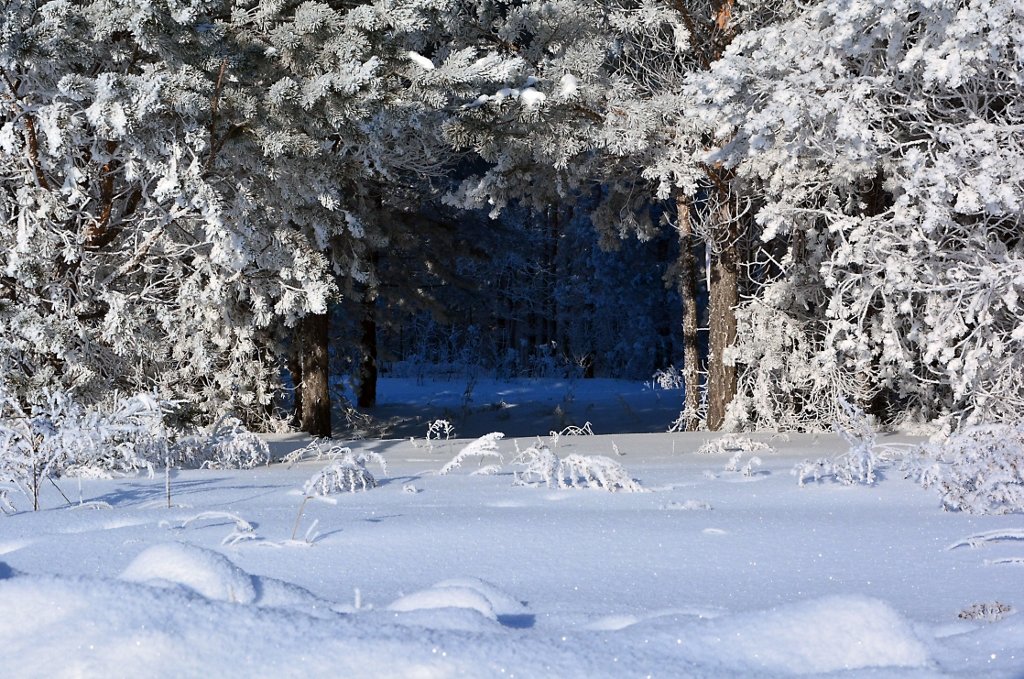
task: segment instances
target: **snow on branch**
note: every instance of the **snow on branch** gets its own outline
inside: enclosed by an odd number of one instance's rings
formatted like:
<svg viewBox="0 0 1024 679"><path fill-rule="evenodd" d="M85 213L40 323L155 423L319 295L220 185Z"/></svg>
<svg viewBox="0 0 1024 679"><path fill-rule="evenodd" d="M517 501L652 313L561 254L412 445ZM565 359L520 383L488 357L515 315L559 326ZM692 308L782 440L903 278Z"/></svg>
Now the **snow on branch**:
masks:
<svg viewBox="0 0 1024 679"><path fill-rule="evenodd" d="M334 452L330 463L311 477L304 485L303 490L306 497L326 496L336 492L352 492L365 491L378 486L378 481L365 465L372 462L380 466L383 475L387 474L386 459L378 453L370 451L356 453L346 447L339 447Z"/></svg>
<svg viewBox="0 0 1024 679"><path fill-rule="evenodd" d="M515 485L537 485L542 484L547 487L554 485L562 489L573 488L588 488L601 489L609 491L644 492L642 486L618 463L610 458L598 455L592 456L572 454L560 459L551 451L550 447L538 439L537 444L518 452L512 463L523 467L515 476Z"/></svg>
<svg viewBox="0 0 1024 679"><path fill-rule="evenodd" d="M733 453L746 453L760 451L773 451L772 447L766 443L759 441L755 441L748 437L736 434L727 434L713 440L706 440L696 453L702 455Z"/></svg>
<svg viewBox="0 0 1024 679"><path fill-rule="evenodd" d="M930 473L919 478L923 486L935 485L940 492L943 507L948 510L984 514L1024 513L1024 424L1014 425L993 425L972 427L952 435L941 441L923 446L920 451L923 461L917 464Z"/></svg>
<svg viewBox="0 0 1024 679"><path fill-rule="evenodd" d="M1019 528L1017 529L999 529L975 534L954 543L946 548L950 551L962 547L967 547L976 548L984 544L997 542L1012 541L1024 541L1024 529Z"/></svg>
<svg viewBox="0 0 1024 679"><path fill-rule="evenodd" d="M234 545L240 542L256 540L257 538L253 525L237 514L231 512L217 511L206 511L198 514L182 522L181 528L186 528L196 523L208 521L225 520L233 523L233 530L222 540L221 545Z"/></svg>
<svg viewBox="0 0 1024 679"><path fill-rule="evenodd" d="M503 432L494 432L483 436L466 445L463 449L438 472L442 475L446 475L461 466L468 457L475 457L481 460L485 458L495 458L500 462L504 460L498 450L497 442L505 437Z"/></svg>

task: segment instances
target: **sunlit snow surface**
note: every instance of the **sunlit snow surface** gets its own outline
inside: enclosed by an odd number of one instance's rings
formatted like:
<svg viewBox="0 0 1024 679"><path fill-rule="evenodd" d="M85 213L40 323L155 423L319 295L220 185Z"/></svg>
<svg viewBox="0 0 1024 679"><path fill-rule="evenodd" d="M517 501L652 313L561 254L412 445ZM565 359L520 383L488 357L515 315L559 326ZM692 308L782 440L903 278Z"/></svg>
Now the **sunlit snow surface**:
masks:
<svg viewBox="0 0 1024 679"><path fill-rule="evenodd" d="M172 477L172 509L166 507L163 477L60 483L69 498L109 509L70 508L51 486L42 512L0 517L0 675L5 677L252 676L436 677L773 676L829 674L861 677L1024 676L1024 615L1012 613L995 622L960 620L957 613L975 604L999 602L1019 611L1024 607L1024 568L1011 560L1024 554L1021 540L986 541L953 547L973 535L1024 528L1024 516L981 517L941 512L936 494L918 488L892 471L875 487L799 486L789 472L797 461L842 450L836 437L753 435L777 451L757 451L763 463L751 476L722 471L730 455L695 455L708 434L617 434L562 438L554 452L611 455L650 491L629 493L513 486L514 436L499 442L506 463L498 475L472 476L473 462L445 477L436 473L464 443L397 440L356 443L387 456L389 476L370 492L335 496L337 504L307 503L296 540L291 540L303 482L323 464L311 462L239 472L188 470ZM280 455L304 443L298 438L276 437L272 448ZM240 541L232 514L252 525L253 533Z"/></svg>

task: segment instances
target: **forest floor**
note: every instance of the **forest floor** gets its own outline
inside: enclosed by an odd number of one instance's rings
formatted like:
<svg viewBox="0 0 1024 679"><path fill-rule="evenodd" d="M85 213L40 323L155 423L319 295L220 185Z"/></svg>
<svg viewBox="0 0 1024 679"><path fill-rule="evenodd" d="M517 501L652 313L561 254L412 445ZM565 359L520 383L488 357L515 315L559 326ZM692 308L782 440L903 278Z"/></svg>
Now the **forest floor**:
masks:
<svg viewBox="0 0 1024 679"><path fill-rule="evenodd" d="M500 444L503 466L491 475L474 475L475 460L444 476L437 472L468 440L425 442L423 437L344 442L385 456L388 469L377 489L307 502L296 532L303 485L325 462L278 463L246 471L179 471L170 478L172 508L167 507L164 476L59 482L70 504L51 486L39 511L0 516L0 669L4 677L318 677L641 677L744 677L830 674L847 677L1024 676L1024 568L1024 517L944 513L934 492L921 489L889 468L875 485L799 484L790 472L800 460L840 454L846 446L837 436L751 434L749 440L766 444L748 473L725 471L733 452L697 453L711 434L625 433L630 414L603 409L622 395L633 413L651 413L629 392L601 396L579 381L569 402L557 388L541 389L555 401L536 402L529 388L502 396L507 407L487 411L512 431ZM525 448L560 425L554 405L577 407L598 435L559 437L554 454L606 455L622 465L647 493L515 485L514 446ZM271 436L271 449L277 457L308 443L299 436ZM421 401L424 411L443 418L445 406ZM392 384L394 394L413 395L415 385ZM911 437L880 437L884 444L912 444ZM382 410L398 405L399 396L382 399ZM501 420L502 410L534 415Z"/></svg>

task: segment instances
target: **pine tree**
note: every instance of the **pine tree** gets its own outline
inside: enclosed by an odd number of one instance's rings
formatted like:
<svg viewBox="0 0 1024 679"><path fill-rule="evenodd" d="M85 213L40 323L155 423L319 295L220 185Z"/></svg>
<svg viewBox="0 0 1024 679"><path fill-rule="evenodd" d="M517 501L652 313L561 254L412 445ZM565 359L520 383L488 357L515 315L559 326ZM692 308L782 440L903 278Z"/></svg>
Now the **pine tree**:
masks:
<svg viewBox="0 0 1024 679"><path fill-rule="evenodd" d="M706 98L705 115L718 121L722 149L714 158L756 185L764 198L758 217L767 237L788 236L791 247L782 262L784 274L743 307L738 358L747 365L742 383L744 414L760 424L820 426L832 418L839 394L850 396L885 420L949 418L949 425L980 420L1017 419L1024 410L1020 297L1024 255L1020 234L1022 195L1019 124L1024 114L1020 101L1019 17L1009 2L862 2L825 2L802 11L791 21L742 36L700 85Z"/></svg>

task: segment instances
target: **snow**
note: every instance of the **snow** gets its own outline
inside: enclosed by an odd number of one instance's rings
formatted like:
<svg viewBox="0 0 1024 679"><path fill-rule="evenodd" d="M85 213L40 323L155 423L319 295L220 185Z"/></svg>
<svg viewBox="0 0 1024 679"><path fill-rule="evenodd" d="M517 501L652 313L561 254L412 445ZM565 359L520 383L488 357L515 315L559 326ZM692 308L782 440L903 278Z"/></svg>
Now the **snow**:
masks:
<svg viewBox="0 0 1024 679"><path fill-rule="evenodd" d="M236 603L249 604L255 601L256 595L251 576L237 567L225 556L217 552L185 543L170 543L151 546L137 556L121 574L123 580L157 585L180 584L209 599Z"/></svg>
<svg viewBox="0 0 1024 679"><path fill-rule="evenodd" d="M559 96L562 98L571 98L577 94L579 87L579 81L575 76L569 73L565 73L561 78L559 82Z"/></svg>
<svg viewBox="0 0 1024 679"><path fill-rule="evenodd" d="M407 55L410 61L414 62L416 65L425 70L434 70L435 67L432 61L426 57L414 51L409 51Z"/></svg>
<svg viewBox="0 0 1024 679"><path fill-rule="evenodd" d="M886 469L872 486L820 482L800 487L789 472L799 460L839 455L848 445L837 436L749 434L763 463L752 477L724 471L734 450L696 454L715 434L623 433L632 416L601 408L610 384L577 385L571 406L592 419L596 435L549 437L546 418L534 419L534 432L560 456L611 454L649 492L629 493L512 484L514 449L536 444L535 436L494 441L506 461L497 475L437 474L443 464L472 441L473 433L452 442L402 438L343 442L355 452L384 454L389 473L367 492L334 494L335 504L306 503L298 535L317 523L307 540L290 540L306 480L327 462L310 460L238 470L182 470L171 477L172 507L167 508L163 478L82 479L79 509L76 481L59 481L77 506L70 508L51 485L43 488L41 512L26 511L23 497L11 495L20 512L0 518L0 666L9 677L146 676L560 677L657 676L773 677L807 675L921 677L968 674L1010 678L1024 674L1024 618L1020 568L1007 561L1023 556L1020 515L985 516L941 511L939 496ZM519 413L546 412L523 385L504 394ZM308 443L299 435L275 435L268 440L276 458ZM1000 616L959 617L970 610L999 610ZM252 539L228 541L242 526L251 529ZM505 421L526 429L529 418ZM407 397L416 385L398 385Z"/></svg>

